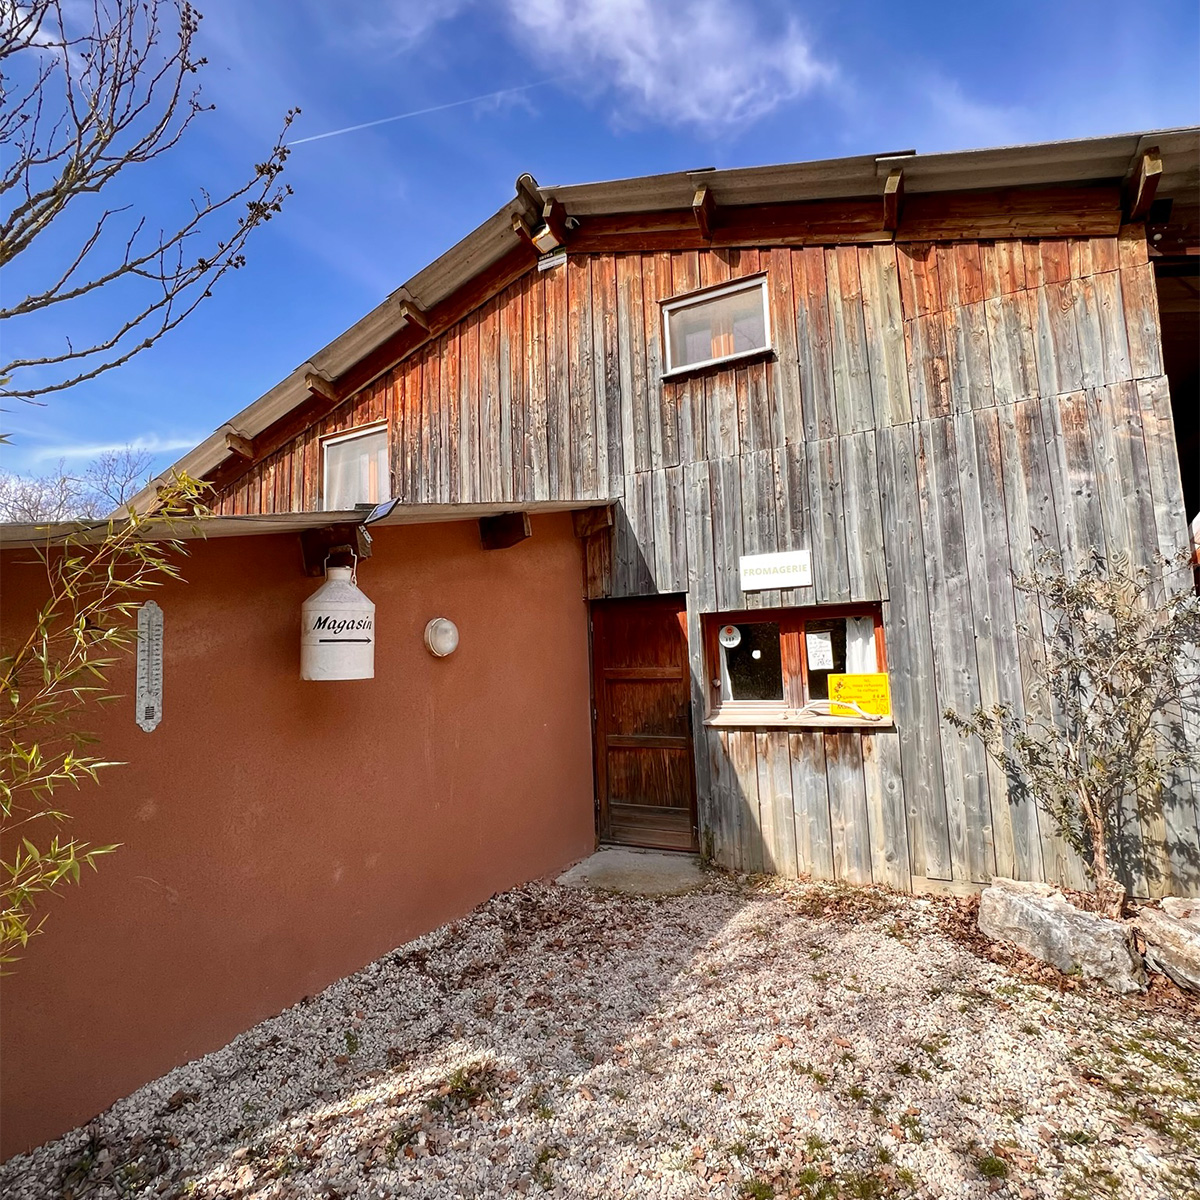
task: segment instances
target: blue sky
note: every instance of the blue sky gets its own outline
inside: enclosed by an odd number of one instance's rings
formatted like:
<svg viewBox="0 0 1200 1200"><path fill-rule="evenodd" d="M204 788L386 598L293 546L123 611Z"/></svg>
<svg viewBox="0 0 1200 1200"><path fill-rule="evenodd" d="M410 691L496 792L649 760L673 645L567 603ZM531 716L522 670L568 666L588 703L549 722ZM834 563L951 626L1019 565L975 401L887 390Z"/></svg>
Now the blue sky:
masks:
<svg viewBox="0 0 1200 1200"><path fill-rule="evenodd" d="M504 203L523 170L548 185L709 166L739 166L915 148L927 152L1192 124L1200 118L1200 7L1191 1L1151 4L1013 2L1008 4L781 3L769 0L351 0L201 0L206 96L216 104L177 151L137 179L137 195L156 223L169 223L201 186L231 182L271 144L287 107L301 106L295 139L509 89L505 94L295 146L285 174L296 192L281 214L251 240L247 267L226 278L190 322L132 364L37 407L11 405L3 424L15 440L0 460L10 469L36 473L130 441L154 449L163 467L290 371ZM16 289L60 252L51 235L6 283ZM80 334L66 325L41 335Z"/></svg>

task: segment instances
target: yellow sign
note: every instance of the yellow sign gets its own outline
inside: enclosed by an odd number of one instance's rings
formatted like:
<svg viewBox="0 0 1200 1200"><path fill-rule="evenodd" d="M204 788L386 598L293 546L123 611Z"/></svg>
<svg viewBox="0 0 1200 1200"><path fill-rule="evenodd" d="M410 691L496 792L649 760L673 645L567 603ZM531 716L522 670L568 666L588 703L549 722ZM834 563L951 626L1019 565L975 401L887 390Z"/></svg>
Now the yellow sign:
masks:
<svg viewBox="0 0 1200 1200"><path fill-rule="evenodd" d="M886 672L857 674L830 674L828 678L829 696L831 703L831 716L862 716L851 704L856 705L863 713L882 716L891 716L889 681Z"/></svg>

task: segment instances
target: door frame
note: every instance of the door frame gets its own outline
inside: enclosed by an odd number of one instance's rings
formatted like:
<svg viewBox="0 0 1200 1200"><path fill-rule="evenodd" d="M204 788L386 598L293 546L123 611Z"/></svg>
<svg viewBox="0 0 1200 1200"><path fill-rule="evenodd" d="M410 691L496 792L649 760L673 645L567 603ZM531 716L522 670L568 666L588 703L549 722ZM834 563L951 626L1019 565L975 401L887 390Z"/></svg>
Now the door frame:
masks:
<svg viewBox="0 0 1200 1200"><path fill-rule="evenodd" d="M689 784L689 819L692 845L691 852L697 852L699 847L698 808L695 756L695 726L691 685L686 593L665 593L656 595L591 599L588 603L589 645L591 664L593 767L597 842L602 843L637 846L641 843L623 841L619 843L612 842L607 783L606 738L604 731L605 714L603 709L604 683L602 676L601 657L597 652L597 611L604 613L599 622L602 630L607 614L619 610L622 604L674 604L684 647L682 665L687 701L689 747L686 758ZM667 851L660 845L645 848Z"/></svg>

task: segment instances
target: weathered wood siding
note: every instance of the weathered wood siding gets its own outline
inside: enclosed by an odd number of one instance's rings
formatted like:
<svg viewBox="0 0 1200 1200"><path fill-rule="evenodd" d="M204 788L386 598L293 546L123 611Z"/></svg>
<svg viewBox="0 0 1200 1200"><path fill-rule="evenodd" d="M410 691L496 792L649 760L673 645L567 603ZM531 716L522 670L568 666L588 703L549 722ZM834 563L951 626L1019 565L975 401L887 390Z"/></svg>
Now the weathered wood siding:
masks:
<svg viewBox="0 0 1200 1200"><path fill-rule="evenodd" d="M592 597L688 592L702 841L724 865L858 881L980 883L994 873L1082 884L1082 867L1028 802L1011 796L1003 775L943 720L942 710L1003 701L1019 707L1044 704L1038 642L1017 636L1017 624L1037 619L1011 582L1045 546L1079 563L1095 548L1145 562L1184 546L1187 534L1160 342L1154 279L1140 228L1108 238L579 255L553 271L533 271L242 479L222 500L222 511L259 512L320 507L320 437L377 419L390 422L394 494L411 503L617 498L614 536L589 538L587 590ZM843 601L882 601L897 729L879 732L706 729L700 614L714 611ZM663 383L659 300L758 271L768 278L775 354L771 360ZM1124 857L1132 886L1141 893L1196 888L1197 798L1186 779L1145 825L1131 811ZM742 594L736 565L742 553L805 548L813 553L812 587Z"/></svg>

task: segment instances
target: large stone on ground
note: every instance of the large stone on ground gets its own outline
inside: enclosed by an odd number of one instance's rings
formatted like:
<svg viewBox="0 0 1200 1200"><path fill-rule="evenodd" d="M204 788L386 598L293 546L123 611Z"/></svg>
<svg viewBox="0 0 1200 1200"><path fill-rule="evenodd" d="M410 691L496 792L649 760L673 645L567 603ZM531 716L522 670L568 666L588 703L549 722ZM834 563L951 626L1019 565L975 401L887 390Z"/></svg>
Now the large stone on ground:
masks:
<svg viewBox="0 0 1200 1200"><path fill-rule="evenodd" d="M1147 907L1139 910L1134 922L1146 942L1145 960L1148 966L1166 975L1181 987L1196 992L1200 992L1200 921L1178 918L1165 911Z"/></svg>
<svg viewBox="0 0 1200 1200"><path fill-rule="evenodd" d="M1164 897L1159 903L1162 910L1168 915L1179 920L1185 921L1200 930L1200 899L1179 897Z"/></svg>
<svg viewBox="0 0 1200 1200"><path fill-rule="evenodd" d="M992 939L1009 942L1066 973L1096 979L1121 994L1142 990L1146 982L1141 960L1133 944L1131 933L1126 925L1077 908L1046 884L1029 884L997 878L981 895L978 923L980 930Z"/></svg>

